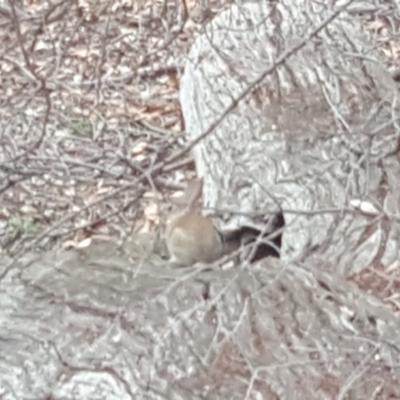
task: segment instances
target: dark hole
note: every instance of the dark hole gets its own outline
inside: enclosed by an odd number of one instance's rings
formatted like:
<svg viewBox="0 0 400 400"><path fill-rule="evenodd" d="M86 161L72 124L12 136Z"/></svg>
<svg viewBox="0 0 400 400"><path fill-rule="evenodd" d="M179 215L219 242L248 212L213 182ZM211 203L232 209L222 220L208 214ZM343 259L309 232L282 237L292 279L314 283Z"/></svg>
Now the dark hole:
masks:
<svg viewBox="0 0 400 400"><path fill-rule="evenodd" d="M279 213L272 216L273 220L266 223L270 225L268 230L262 234L263 230L247 226L243 226L234 231L222 232L223 240L237 242L246 245L254 244L257 248L252 248L250 252L251 257L249 261L253 262L264 258L270 256L278 258L280 257L280 253L283 229L285 222L283 213Z"/></svg>

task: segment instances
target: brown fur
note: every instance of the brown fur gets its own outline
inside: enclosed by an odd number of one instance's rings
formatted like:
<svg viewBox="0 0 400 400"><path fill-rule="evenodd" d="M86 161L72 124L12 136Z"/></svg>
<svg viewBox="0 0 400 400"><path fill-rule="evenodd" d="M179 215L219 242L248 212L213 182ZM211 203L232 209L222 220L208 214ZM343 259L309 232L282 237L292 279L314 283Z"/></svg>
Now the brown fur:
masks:
<svg viewBox="0 0 400 400"><path fill-rule="evenodd" d="M171 262L186 265L190 265L199 262L210 263L215 261L223 255L223 247L220 236L210 219L203 216L199 213L194 211L189 211L171 217L167 224L167 228L166 232L167 238L167 246L171 256Z"/></svg>

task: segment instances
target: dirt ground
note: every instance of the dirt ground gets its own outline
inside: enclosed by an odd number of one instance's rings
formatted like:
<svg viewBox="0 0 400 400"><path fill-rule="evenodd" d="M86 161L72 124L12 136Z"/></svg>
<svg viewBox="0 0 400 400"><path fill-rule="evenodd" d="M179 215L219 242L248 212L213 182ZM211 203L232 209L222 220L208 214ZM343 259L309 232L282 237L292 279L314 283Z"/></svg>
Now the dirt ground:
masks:
<svg viewBox="0 0 400 400"><path fill-rule="evenodd" d="M184 128L179 105L179 79L183 71L186 55L194 38L209 18L229 3L223 1L202 4L168 1L62 1L51 6L47 1L5 2L0 8L0 39L3 44L0 59L0 200L0 252L15 256L30 249L41 250L87 246L94 237L123 241L134 231L145 232L157 229L165 198L183 188L183 178L194 174L194 167L188 151L177 157L172 157L185 148Z"/></svg>

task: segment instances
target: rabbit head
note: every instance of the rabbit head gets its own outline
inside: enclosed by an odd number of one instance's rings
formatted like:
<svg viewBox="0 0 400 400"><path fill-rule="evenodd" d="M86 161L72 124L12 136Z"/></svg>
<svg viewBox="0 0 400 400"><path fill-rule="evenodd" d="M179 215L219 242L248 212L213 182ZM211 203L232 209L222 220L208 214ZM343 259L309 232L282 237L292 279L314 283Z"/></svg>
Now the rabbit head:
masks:
<svg viewBox="0 0 400 400"><path fill-rule="evenodd" d="M201 179L194 179L188 183L186 191L183 197L178 204L179 209L171 214L167 220L166 231L166 243L170 256L170 262L175 265L180 266L188 266L198 262L210 263L215 261L223 255L223 246L220 233L216 228L210 218L203 216L199 209L202 192L202 185L203 183Z"/></svg>

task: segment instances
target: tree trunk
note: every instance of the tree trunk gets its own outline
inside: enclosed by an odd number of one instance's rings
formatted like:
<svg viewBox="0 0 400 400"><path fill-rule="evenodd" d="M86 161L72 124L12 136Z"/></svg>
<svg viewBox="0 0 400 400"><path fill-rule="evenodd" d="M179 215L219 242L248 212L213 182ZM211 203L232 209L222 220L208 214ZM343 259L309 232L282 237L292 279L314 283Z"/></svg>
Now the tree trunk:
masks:
<svg viewBox="0 0 400 400"><path fill-rule="evenodd" d="M234 6L215 19L193 45L181 85L181 101L186 129L190 139L199 138L229 109L221 123L193 148L199 175L204 178L204 194L207 207L233 212L226 228L239 226L244 223L259 224L253 213L264 215L283 208L286 222L282 247L282 258L285 262L319 256L342 275L359 271L372 265L389 265L399 257L399 209L400 201L398 180L400 167L397 151L399 135L396 122L396 89L388 72L379 60L380 56L368 42L357 19L349 14L341 13L328 24L327 19L334 13L312 1L260 2Z"/></svg>
<svg viewBox="0 0 400 400"><path fill-rule="evenodd" d="M67 252L24 257L2 281L0 321L0 355L1 363L0 386L4 398L11 399L192 399L197 400L288 399L322 400L342 399L400 398L399 375L400 321L372 296L367 295L340 277L316 269L312 272L295 265L283 267L278 259L265 259L250 268L222 270L181 269L167 270L161 261L140 249L138 237L122 251L113 245L101 243L90 248ZM4 260L0 260L1 273Z"/></svg>

